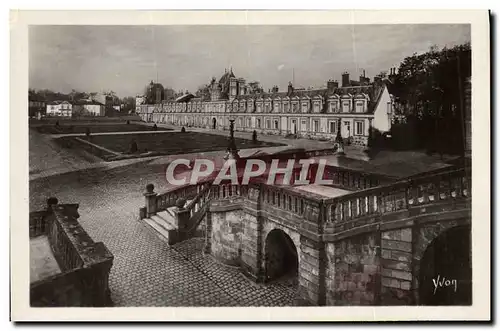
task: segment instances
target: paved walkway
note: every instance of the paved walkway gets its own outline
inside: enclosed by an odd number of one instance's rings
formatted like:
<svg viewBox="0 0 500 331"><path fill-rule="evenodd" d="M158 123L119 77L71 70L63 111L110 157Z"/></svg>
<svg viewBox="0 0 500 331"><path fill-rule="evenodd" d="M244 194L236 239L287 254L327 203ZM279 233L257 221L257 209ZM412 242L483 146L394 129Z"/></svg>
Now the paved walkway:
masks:
<svg viewBox="0 0 500 331"><path fill-rule="evenodd" d="M295 291L285 283L264 285L254 284L234 269L217 263L209 256L203 255L201 249L202 242L198 239L182 243L174 248L169 247L138 220L139 207L145 204L143 194L147 183L154 183L158 191L166 189L164 174L164 165L150 164L146 162L137 162L126 165L113 167L91 167L47 176L43 176L30 180L30 211L45 209L46 199L51 196L57 197L61 203L79 203L80 222L84 228L95 241L103 241L114 255L114 263L110 275L110 286L113 302L117 306L217 306L290 305ZM42 151L41 159L49 156L47 147L31 150L32 160L37 160L37 152ZM70 166L76 164L76 156L59 155L56 151L54 158L71 160L66 164ZM32 166L57 165L48 162ZM36 135L30 135L30 144L32 139L37 139Z"/></svg>

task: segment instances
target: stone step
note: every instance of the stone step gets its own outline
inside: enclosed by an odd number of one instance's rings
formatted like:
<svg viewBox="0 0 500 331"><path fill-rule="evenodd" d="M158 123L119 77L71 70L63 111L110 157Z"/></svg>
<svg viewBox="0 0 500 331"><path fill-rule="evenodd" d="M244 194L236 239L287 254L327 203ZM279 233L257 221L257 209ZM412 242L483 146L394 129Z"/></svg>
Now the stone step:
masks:
<svg viewBox="0 0 500 331"><path fill-rule="evenodd" d="M175 219L175 212L177 209L177 207L173 206L172 207L168 207L165 211L158 212L157 214L166 219L169 219L170 217Z"/></svg>
<svg viewBox="0 0 500 331"><path fill-rule="evenodd" d="M168 222L162 218L156 215L153 215L149 218L151 219L159 226L163 228L166 231L177 231L177 226Z"/></svg>
<svg viewBox="0 0 500 331"><path fill-rule="evenodd" d="M167 211L162 211L157 213L157 214L152 216L153 220L157 221L161 225L165 227L165 228L169 230L178 228L178 225L176 217L171 212Z"/></svg>
<svg viewBox="0 0 500 331"><path fill-rule="evenodd" d="M143 220L146 225L151 228L158 237L165 242L170 245L175 244L177 241L177 231L175 230L168 230L166 229L151 218L145 218Z"/></svg>

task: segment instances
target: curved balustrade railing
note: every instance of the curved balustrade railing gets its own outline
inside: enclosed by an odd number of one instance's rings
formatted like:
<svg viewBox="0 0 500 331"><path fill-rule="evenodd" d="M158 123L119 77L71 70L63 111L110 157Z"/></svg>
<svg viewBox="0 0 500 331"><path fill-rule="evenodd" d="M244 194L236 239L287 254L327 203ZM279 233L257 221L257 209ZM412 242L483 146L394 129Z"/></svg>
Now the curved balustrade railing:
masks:
<svg viewBox="0 0 500 331"><path fill-rule="evenodd" d="M401 181L387 185L355 192L335 198L329 199L324 201L324 205L326 209L326 224L335 224L351 222L364 217L384 214L408 209L413 207L435 203L451 199L467 198L471 197L470 186L471 188L470 174L470 170L460 169L446 172L433 174Z"/></svg>
<svg viewBox="0 0 500 331"><path fill-rule="evenodd" d="M325 198L319 195L297 190L296 188L287 186L274 186L263 183L251 183L247 185L238 185L224 184L214 185L207 182L191 186L178 187L156 197L158 212L174 205L179 198L193 199L183 208L189 210L190 223L194 226L203 218L210 201L232 199L240 197L247 201L259 202L260 208L273 213L276 209L290 213L300 219L306 219L310 222L316 222L320 228L324 227L341 231L367 224L366 219L372 219L368 223L379 222L379 216L410 209L416 207L455 200L471 198L471 174L470 169L460 169L434 173L401 181L386 185L354 192L334 198ZM307 208L317 208L320 212L310 215Z"/></svg>
<svg viewBox="0 0 500 331"><path fill-rule="evenodd" d="M184 199L192 199L196 197L202 190L209 186L209 183L199 183L196 185L187 185L173 188L166 191L165 193L159 194L156 197L156 210L157 212L165 210L170 207L175 206L177 201L181 198Z"/></svg>

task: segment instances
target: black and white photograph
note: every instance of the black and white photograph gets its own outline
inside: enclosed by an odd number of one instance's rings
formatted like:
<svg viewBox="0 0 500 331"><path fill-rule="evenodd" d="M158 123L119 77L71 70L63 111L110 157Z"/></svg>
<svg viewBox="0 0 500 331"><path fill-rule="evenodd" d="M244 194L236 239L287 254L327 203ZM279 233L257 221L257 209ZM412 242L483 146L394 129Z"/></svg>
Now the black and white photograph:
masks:
<svg viewBox="0 0 500 331"><path fill-rule="evenodd" d="M367 23L359 19L349 23L239 24L100 24L29 24L27 28L27 88L21 91L27 109L20 111L27 143L27 220L15 220L29 225L29 238L20 247L27 252L29 267L29 307L51 312L50 307L106 308L137 307L192 308L279 307L357 307L460 307L465 309L489 302L487 297L477 297L477 277L489 277L489 269L476 269L479 246L489 248L489 235L477 239L473 234L478 223L489 228L490 220L473 218L472 193L481 194L472 177L472 143L489 132L489 94L484 109L474 109L475 91L485 88L489 93L489 81L478 81L474 64L476 52L471 23ZM484 124L487 117L488 127L473 129L473 119ZM489 78L488 62L483 76Z"/></svg>

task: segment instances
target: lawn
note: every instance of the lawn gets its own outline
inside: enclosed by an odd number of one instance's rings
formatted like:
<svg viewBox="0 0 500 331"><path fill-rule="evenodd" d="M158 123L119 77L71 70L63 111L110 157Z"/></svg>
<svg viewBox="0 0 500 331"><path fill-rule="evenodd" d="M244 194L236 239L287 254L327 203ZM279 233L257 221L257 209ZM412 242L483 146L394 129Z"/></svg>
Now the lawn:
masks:
<svg viewBox="0 0 500 331"><path fill-rule="evenodd" d="M86 133L88 127L92 133L123 132L144 131L153 131L153 127L139 124L113 123L108 124L104 123L98 123L76 124L72 125L64 123L58 126L54 125L45 125L37 127L38 132L42 133L51 134L59 134L82 133ZM158 128L158 130L168 131L171 129L162 128Z"/></svg>
<svg viewBox="0 0 500 331"><path fill-rule="evenodd" d="M148 152L154 155L171 155L223 150L227 149L228 143L228 137L226 136L195 132L166 132L168 133L129 134L125 135L121 134L113 135L99 135L87 137L79 137L95 144L115 152L129 154L132 142L136 141L138 150L137 155ZM238 138L234 138L238 149L244 149L262 147L279 146L283 146L283 144L260 141L254 143L250 140ZM64 137L58 139L62 144L73 137Z"/></svg>

